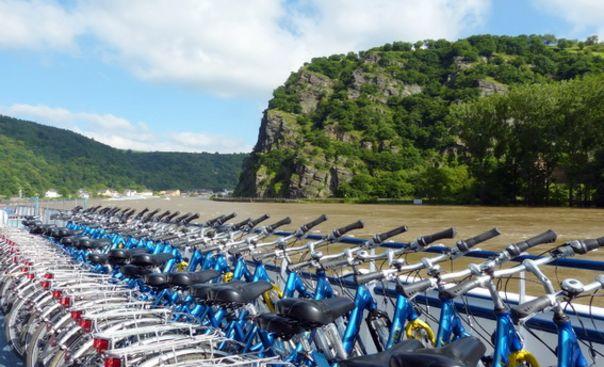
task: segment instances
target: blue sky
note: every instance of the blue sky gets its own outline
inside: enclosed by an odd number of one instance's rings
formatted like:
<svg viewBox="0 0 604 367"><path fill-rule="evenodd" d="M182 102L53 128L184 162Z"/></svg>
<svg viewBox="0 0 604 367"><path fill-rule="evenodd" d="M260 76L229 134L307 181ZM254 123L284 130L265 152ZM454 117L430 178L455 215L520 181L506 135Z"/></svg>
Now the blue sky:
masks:
<svg viewBox="0 0 604 367"><path fill-rule="evenodd" d="M512 0L413 0L407 1L315 0L301 1L255 0L238 1L182 0L177 2L165 0L41 1L0 0L0 113L71 129L116 147L143 150L213 151L228 152L250 151L255 143L262 114L273 88L283 82L289 73L314 56L358 50L397 40L412 41L429 38L455 39L474 34L554 34L560 37L584 39L592 33L604 38L604 0Z"/></svg>

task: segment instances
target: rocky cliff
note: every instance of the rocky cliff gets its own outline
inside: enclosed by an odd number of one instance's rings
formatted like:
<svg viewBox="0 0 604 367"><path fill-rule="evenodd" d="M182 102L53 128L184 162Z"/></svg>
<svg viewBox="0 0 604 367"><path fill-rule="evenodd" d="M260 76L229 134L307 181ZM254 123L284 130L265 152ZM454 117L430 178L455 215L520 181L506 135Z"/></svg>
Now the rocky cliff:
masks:
<svg viewBox="0 0 604 367"><path fill-rule="evenodd" d="M367 181L379 180L379 187L372 183L372 195L386 197L411 195L426 168L453 162L464 148L456 136L456 127L448 117L450 105L491 94L505 92L510 85L536 82L564 77L555 74L562 72L550 66L562 62L561 52L544 45L542 38L476 36L452 43L443 40L419 42L414 44L399 42L362 52L314 59L292 74L284 84L276 89L263 116L256 146L245 163L235 194L248 197L322 198L336 196L359 196L368 191Z"/></svg>

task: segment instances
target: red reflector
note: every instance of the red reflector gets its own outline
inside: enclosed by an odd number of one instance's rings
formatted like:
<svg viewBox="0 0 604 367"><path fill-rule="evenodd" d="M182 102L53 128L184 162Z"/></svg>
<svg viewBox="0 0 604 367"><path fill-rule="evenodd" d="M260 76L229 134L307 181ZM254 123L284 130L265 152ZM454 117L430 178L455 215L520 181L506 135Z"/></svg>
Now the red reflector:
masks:
<svg viewBox="0 0 604 367"><path fill-rule="evenodd" d="M79 324L79 325L83 330L85 332L90 332L92 329L92 320L88 319L80 319Z"/></svg>
<svg viewBox="0 0 604 367"><path fill-rule="evenodd" d="M60 299L62 296L62 292L59 290L54 290L52 293L53 298L58 299Z"/></svg>
<svg viewBox="0 0 604 367"><path fill-rule="evenodd" d="M28 279L33 280L35 277L36 276L32 273L28 273L26 276Z"/></svg>
<svg viewBox="0 0 604 367"><path fill-rule="evenodd" d="M81 319L82 315L82 311L80 310L75 310L70 312L72 320L79 321Z"/></svg>
<svg viewBox="0 0 604 367"><path fill-rule="evenodd" d="M67 296L61 297L60 304L65 307L70 307L72 302L72 301L71 297Z"/></svg>
<svg viewBox="0 0 604 367"><path fill-rule="evenodd" d="M104 361L104 367L121 367L121 360L120 358L112 357L106 357Z"/></svg>
<svg viewBox="0 0 604 367"><path fill-rule="evenodd" d="M46 279L52 279L54 278L54 274L52 273L45 273L43 277Z"/></svg>
<svg viewBox="0 0 604 367"><path fill-rule="evenodd" d="M109 340L100 338L95 338L93 341L93 347L96 349L97 353L102 353L108 349L109 347Z"/></svg>
<svg viewBox="0 0 604 367"><path fill-rule="evenodd" d="M40 283L43 289L50 289L51 285L51 282L47 280L42 280L44 281L40 281L42 282Z"/></svg>

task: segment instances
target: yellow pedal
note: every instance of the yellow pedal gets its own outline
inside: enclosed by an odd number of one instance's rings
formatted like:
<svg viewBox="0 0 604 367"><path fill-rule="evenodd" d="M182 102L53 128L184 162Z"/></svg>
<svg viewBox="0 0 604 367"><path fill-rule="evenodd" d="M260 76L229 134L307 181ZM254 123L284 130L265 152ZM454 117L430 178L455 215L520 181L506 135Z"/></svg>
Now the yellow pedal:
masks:
<svg viewBox="0 0 604 367"><path fill-rule="evenodd" d="M408 322L405 328L405 334L408 339L416 339L421 341L426 340L430 341L433 347L436 343L436 339L435 334L431 327L424 321L420 319L415 319L415 320Z"/></svg>
<svg viewBox="0 0 604 367"><path fill-rule="evenodd" d="M509 358L508 367L539 367L539 363L538 363L536 358L533 354L526 350L522 349L522 350L512 353Z"/></svg>

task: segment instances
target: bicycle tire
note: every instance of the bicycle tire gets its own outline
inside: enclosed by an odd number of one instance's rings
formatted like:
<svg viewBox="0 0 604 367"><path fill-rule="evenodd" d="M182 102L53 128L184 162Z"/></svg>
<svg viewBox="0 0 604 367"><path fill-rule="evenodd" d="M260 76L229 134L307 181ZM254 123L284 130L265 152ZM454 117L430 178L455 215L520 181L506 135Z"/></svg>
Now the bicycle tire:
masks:
<svg viewBox="0 0 604 367"><path fill-rule="evenodd" d="M39 355L47 349L39 349L41 339L45 338L49 335L46 323L40 323L37 327L33 334L25 352L25 362L27 367L33 367L37 366L38 358ZM50 318L50 323L54 325L64 316L61 312L58 312Z"/></svg>
<svg viewBox="0 0 604 367"><path fill-rule="evenodd" d="M22 355L23 351L19 349L15 342L18 337L18 331L14 332L16 328L17 319L21 310L26 303L26 299L20 299L14 306L11 310L6 316L4 322L5 333L5 337L7 342L13 349L17 354Z"/></svg>

